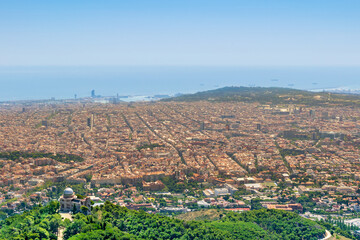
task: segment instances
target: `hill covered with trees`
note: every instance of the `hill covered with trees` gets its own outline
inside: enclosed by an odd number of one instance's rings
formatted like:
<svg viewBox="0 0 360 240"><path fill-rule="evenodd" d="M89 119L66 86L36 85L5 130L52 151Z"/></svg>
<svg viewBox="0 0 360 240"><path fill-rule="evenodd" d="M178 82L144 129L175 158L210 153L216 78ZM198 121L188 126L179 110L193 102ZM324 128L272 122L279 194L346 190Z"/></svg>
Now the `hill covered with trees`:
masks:
<svg viewBox="0 0 360 240"><path fill-rule="evenodd" d="M37 207L20 215L16 215L9 217L4 220L0 222L0 239L3 240L11 239L15 240L48 239L57 239L57 234L59 227L65 223L62 221L61 216L57 212L59 208L59 202L50 202L47 206L43 207Z"/></svg>
<svg viewBox="0 0 360 240"><path fill-rule="evenodd" d="M170 217L157 214L149 214L143 211L137 211L118 206L108 202L101 206L95 207L92 211L92 215L87 216L81 213L76 214L72 222L67 219L64 221L57 212L58 206L58 202L53 202L45 207L39 207L25 213L8 218L0 222L0 239L28 240L33 239L57 239L56 235L60 227L65 228L64 235L64 239L77 240L128 239L209 239L219 240L224 239L286 239L290 240L305 239L319 239L323 237L325 233L325 228L315 222L301 217L295 213L276 210L268 210L264 209L251 211L241 214L229 212L220 215L220 219L212 221L208 220L202 221L186 221Z"/></svg>
<svg viewBox="0 0 360 240"><path fill-rule="evenodd" d="M162 101L212 101L225 102L229 101L244 102L258 102L262 104L293 104L316 105L326 106L327 105L335 105L339 104L344 105L360 105L360 96L352 94L339 94L324 92L313 92L288 88L268 87L270 88L260 87L226 87L218 89L200 92L193 94L187 94L176 97L162 99Z"/></svg>

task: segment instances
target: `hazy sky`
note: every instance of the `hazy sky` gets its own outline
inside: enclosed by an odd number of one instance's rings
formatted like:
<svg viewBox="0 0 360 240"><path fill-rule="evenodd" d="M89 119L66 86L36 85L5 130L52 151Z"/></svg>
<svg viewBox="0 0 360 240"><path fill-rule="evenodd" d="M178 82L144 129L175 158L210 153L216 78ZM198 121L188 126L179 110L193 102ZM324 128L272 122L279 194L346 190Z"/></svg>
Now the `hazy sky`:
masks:
<svg viewBox="0 0 360 240"><path fill-rule="evenodd" d="M44 1L32 0L0 0L0 65L250 65L254 66L315 65L360 65L360 0L231 0L114 0L83 1L79 0Z"/></svg>

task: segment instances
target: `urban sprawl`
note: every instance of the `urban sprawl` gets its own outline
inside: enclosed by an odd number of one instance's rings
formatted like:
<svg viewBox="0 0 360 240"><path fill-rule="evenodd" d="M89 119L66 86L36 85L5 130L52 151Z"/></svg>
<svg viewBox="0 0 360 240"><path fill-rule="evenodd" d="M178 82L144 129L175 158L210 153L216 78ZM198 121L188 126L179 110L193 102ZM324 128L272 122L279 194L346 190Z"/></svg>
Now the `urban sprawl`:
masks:
<svg viewBox="0 0 360 240"><path fill-rule="evenodd" d="M277 106L252 103L199 101L195 102L176 102L98 103L80 101L76 103L65 103L1 104L0 112L0 209L10 214L20 212L40 203L44 204L60 196L52 193L61 186L73 188L76 195L76 185L97 205L107 200L130 209L142 209L146 211L170 214L182 213L205 208L221 208L225 210L239 212L261 207L300 212L305 216L321 218L327 214L353 215L360 211L360 197L358 187L360 183L360 112L358 108L340 106L326 107L290 105Z"/></svg>

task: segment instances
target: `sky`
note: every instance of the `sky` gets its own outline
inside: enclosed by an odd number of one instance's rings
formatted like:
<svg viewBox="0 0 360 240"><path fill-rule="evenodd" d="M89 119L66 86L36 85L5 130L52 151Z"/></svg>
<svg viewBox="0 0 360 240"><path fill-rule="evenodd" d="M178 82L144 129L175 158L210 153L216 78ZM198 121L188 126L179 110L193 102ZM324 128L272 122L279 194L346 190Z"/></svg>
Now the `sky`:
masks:
<svg viewBox="0 0 360 240"><path fill-rule="evenodd" d="M213 0L108 0L104 1L80 0L43 1L37 0L0 0L0 66L144 66L312 66L360 66L360 0L355 0Z"/></svg>

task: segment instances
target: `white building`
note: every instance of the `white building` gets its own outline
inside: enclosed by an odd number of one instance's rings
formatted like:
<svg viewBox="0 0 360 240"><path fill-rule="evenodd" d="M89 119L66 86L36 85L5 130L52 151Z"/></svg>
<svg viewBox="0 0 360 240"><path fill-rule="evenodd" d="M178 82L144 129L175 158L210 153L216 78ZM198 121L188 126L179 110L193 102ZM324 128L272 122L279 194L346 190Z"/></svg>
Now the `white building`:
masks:
<svg viewBox="0 0 360 240"><path fill-rule="evenodd" d="M207 208L211 205L203 200L201 200L197 202L198 206L201 207L205 207Z"/></svg>
<svg viewBox="0 0 360 240"><path fill-rule="evenodd" d="M238 189L232 185L227 183L223 186L232 194L234 194L237 190L238 192Z"/></svg>
<svg viewBox="0 0 360 240"><path fill-rule="evenodd" d="M214 190L215 196L217 196L230 195L230 194L227 188L215 188Z"/></svg>
<svg viewBox="0 0 360 240"><path fill-rule="evenodd" d="M207 198L210 197L214 197L215 195L214 191L211 189L205 189L203 192L203 193Z"/></svg>

